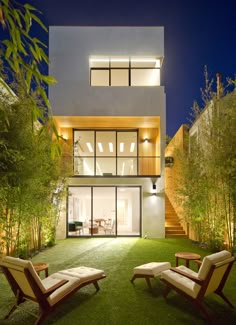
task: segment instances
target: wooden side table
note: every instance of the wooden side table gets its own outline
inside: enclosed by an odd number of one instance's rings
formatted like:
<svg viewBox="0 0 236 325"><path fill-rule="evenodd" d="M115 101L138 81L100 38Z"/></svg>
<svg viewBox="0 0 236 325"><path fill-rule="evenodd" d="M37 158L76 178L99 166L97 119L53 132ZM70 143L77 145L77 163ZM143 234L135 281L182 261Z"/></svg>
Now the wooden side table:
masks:
<svg viewBox="0 0 236 325"><path fill-rule="evenodd" d="M40 275L40 272L44 271L45 273L45 277L48 277L48 269L49 265L48 263L40 262L36 262L38 263L33 263L33 266L38 275Z"/></svg>
<svg viewBox="0 0 236 325"><path fill-rule="evenodd" d="M186 267L190 268L189 267L189 261L192 260L201 260L201 256L198 254L193 253L189 252L177 252L176 254L175 252L176 262L176 268L179 264L179 259L184 259L186 262Z"/></svg>

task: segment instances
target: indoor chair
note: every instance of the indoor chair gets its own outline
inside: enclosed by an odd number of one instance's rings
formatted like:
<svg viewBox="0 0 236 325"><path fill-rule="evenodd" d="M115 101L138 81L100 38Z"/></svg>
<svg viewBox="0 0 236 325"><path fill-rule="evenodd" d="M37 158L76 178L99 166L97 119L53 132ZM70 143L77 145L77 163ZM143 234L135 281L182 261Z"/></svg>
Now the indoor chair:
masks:
<svg viewBox="0 0 236 325"><path fill-rule="evenodd" d="M105 223L103 229L106 235L108 233L110 234L114 233L114 229L115 223L114 219L108 219Z"/></svg>

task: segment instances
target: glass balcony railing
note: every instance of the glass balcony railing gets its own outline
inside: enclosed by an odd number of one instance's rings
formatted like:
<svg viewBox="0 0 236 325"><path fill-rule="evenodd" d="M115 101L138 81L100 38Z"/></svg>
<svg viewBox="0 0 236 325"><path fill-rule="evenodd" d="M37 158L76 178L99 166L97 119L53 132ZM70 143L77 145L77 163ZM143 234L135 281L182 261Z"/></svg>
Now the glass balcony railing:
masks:
<svg viewBox="0 0 236 325"><path fill-rule="evenodd" d="M121 157L94 157L88 156L78 157L74 156L74 175L77 176L147 176L160 175L160 156L149 156L135 157L131 156Z"/></svg>

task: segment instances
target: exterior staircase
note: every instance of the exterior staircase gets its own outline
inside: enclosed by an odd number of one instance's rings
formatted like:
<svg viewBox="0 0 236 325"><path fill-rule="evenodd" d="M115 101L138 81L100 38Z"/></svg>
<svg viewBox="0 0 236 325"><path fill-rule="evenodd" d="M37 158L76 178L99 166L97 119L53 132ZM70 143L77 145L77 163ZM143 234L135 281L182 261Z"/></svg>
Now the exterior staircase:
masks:
<svg viewBox="0 0 236 325"><path fill-rule="evenodd" d="M166 195L165 198L165 237L168 238L188 238L179 221L179 219L176 213L174 208L171 203L168 197Z"/></svg>

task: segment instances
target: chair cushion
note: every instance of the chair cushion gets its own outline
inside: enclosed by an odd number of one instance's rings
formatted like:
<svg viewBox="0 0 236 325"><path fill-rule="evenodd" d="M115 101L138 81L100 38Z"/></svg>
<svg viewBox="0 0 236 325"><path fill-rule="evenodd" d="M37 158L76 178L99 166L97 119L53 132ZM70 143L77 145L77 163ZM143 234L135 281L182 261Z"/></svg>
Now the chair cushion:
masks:
<svg viewBox="0 0 236 325"><path fill-rule="evenodd" d="M62 275L66 275L72 277L79 278L81 282L82 283L86 281L98 279L104 275L104 271L98 269L82 266L79 267L73 268L60 271L58 273Z"/></svg>
<svg viewBox="0 0 236 325"><path fill-rule="evenodd" d="M68 294L76 288L78 287L81 281L79 277L76 278L74 277L69 276L65 274L60 274L59 272L53 274L48 277L43 279L42 282L46 290L47 289L48 289L62 280L67 280L68 282L63 285L53 292L47 299L51 306L52 305L53 305L62 299L63 297L64 296Z"/></svg>
<svg viewBox="0 0 236 325"><path fill-rule="evenodd" d="M87 281L92 280L100 279L104 275L105 277L104 271L87 267L81 267L70 269L55 273L46 278L41 280L35 270L31 262L32 261L22 260L17 258L9 257L4 257L0 264L1 265L9 270L21 289L28 297L32 297L35 301L35 295L29 282L24 272L26 268L29 270L36 283L43 293L50 288L58 283L62 280L67 280L67 282L63 285L54 291L47 299L50 305L53 306L58 302L64 297L78 289L79 290L81 284Z"/></svg>
<svg viewBox="0 0 236 325"><path fill-rule="evenodd" d="M138 266L133 269L134 274L147 275L151 275L155 277L159 275L162 271L170 269L171 265L169 262L152 262Z"/></svg>
<svg viewBox="0 0 236 325"><path fill-rule="evenodd" d="M196 298L199 291L200 290L200 286L196 283L190 279L173 271L170 270L166 270L161 273L161 279L163 279L180 289L190 296L194 298ZM178 269L193 276L198 277L198 274L190 269L182 265L176 268Z"/></svg>
<svg viewBox="0 0 236 325"><path fill-rule="evenodd" d="M34 298L34 294L25 275L22 271L26 268L30 271L31 274L41 291L44 292L45 290L40 278L36 272L31 262L31 261L13 257L7 256L5 256L2 260L2 265L9 268L9 270L17 282L23 292L27 293L29 296L33 296Z"/></svg>
<svg viewBox="0 0 236 325"><path fill-rule="evenodd" d="M231 257L231 253L225 250L221 251L204 257L203 261L198 273L198 277L203 280L205 279L210 269L211 265L215 264Z"/></svg>

